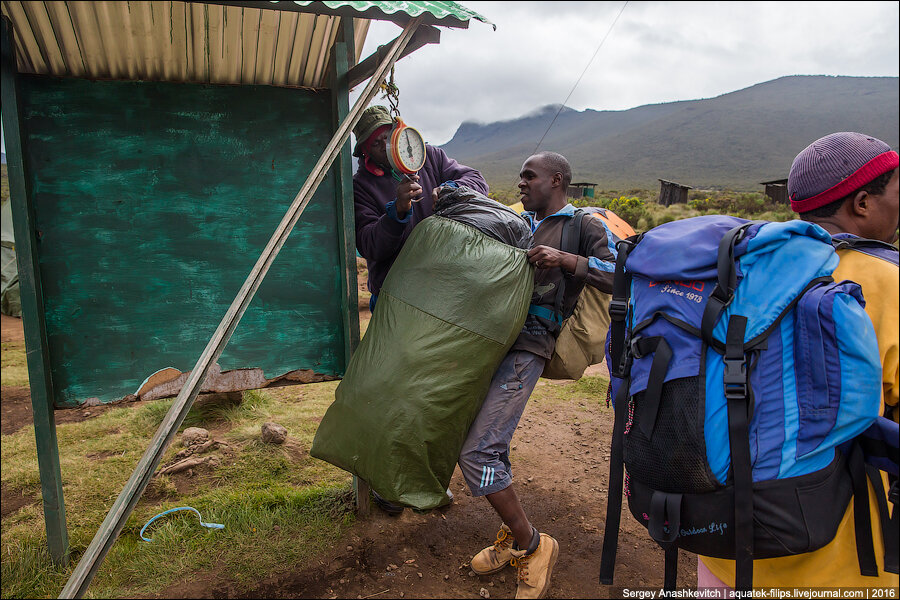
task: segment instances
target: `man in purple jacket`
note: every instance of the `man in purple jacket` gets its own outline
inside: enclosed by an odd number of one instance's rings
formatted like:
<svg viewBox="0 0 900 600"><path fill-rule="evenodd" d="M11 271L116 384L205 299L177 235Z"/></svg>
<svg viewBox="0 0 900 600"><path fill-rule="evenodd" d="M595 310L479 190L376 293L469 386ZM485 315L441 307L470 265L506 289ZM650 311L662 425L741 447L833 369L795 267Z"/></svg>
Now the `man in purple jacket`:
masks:
<svg viewBox="0 0 900 600"><path fill-rule="evenodd" d="M354 177L354 191L357 250L366 259L368 271L368 289L371 294L370 308L374 310L375 301L390 268L415 225L433 214L434 191L444 182L453 181L487 195L489 186L478 171L460 164L447 156L443 150L426 144L426 160L420 172L407 178L393 172L387 158L387 145L393 122L387 107L375 105L366 109L353 131L357 141L353 154L361 159Z"/></svg>

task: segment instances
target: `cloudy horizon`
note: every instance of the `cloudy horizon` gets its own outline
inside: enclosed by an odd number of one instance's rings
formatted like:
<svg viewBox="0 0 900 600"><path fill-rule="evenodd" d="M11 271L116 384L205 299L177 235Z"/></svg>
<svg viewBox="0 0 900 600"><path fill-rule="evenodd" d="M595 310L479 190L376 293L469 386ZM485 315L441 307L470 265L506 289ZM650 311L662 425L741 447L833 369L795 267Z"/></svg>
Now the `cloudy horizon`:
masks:
<svg viewBox="0 0 900 600"><path fill-rule="evenodd" d="M645 105L712 98L786 76L815 75L870 77L897 77L900 70L900 36L896 25L900 14L898 2L558 2L552 3L468 2L462 4L488 18L498 29L474 19L466 30L441 29L441 44L425 46L396 63L395 76L400 92L400 111L407 123L417 127L431 144L447 143L463 122L487 123L516 119L551 105L563 104L575 110L623 111ZM372 22L363 51L365 57L400 34L400 28L389 22ZM361 84L350 94L353 103L363 89ZM379 94L372 103L386 103Z"/></svg>

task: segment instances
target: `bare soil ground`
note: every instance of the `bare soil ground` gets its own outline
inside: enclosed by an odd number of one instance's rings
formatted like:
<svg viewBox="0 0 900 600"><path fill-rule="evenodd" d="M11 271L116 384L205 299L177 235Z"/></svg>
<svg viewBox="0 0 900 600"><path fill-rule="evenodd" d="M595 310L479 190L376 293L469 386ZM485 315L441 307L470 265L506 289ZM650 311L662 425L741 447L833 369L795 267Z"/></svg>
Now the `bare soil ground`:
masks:
<svg viewBox="0 0 900 600"><path fill-rule="evenodd" d="M24 426L32 424L32 410L30 392L28 387L8 386L4 384L0 390L1 404L0 434L6 435L14 432ZM76 409L55 411L54 415L57 423L79 422L94 417L108 409L108 406L95 406ZM0 314L0 336L3 342L23 342L24 338L22 319ZM2 499L5 505L6 499L5 492Z"/></svg>
<svg viewBox="0 0 900 600"><path fill-rule="evenodd" d="M161 591L159 598L291 598L444 598L515 597L517 575L512 567L490 576L476 577L467 566L471 556L492 542L500 523L485 499L471 497L457 468L450 485L456 500L448 506L422 515L409 510L393 518L373 506L369 515L362 517L315 562L284 575L262 579L250 592L212 571L198 573ZM513 441L512 462L517 493L534 526L559 540L560 552L548 598L582 598L621 597L623 587L662 587L663 554L640 525L623 510L615 587L601 586L598 581L600 553L603 539L612 413L594 398L584 397L561 403L530 401ZM2 388L2 435L31 425L30 399L27 388ZM3 517L41 499L2 488ZM679 586L695 586L696 558L683 552L679 567ZM102 412L105 406L55 412L57 422L84 420ZM2 316L2 340L22 339L21 320ZM361 307L361 318L369 318L368 309ZM542 380L538 386L561 385Z"/></svg>

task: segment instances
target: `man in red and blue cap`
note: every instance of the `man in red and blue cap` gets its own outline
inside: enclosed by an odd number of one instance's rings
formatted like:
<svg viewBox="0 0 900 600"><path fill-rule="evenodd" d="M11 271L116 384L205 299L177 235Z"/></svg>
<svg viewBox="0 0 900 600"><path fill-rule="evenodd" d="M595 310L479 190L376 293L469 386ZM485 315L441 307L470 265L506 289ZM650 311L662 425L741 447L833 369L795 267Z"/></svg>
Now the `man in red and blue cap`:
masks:
<svg viewBox="0 0 900 600"><path fill-rule="evenodd" d="M834 281L853 280L861 286L865 300L865 309L875 328L882 366L881 414L898 421L897 407L900 394L900 333L898 329L900 309L900 280L898 276L897 249L890 245L897 241L900 212L898 208L898 154L883 141L860 133L840 131L816 140L797 155L790 169L787 186L792 209L804 220L817 224L846 245L837 249L840 261L833 274ZM814 552L754 561L753 587L763 589L805 587L898 589L898 575L880 568L877 577L861 576L858 563L852 501L834 538L828 545ZM698 588L730 586L734 584L734 561L702 556L698 568ZM884 544L875 494L870 492L870 513L877 565L884 566Z"/></svg>

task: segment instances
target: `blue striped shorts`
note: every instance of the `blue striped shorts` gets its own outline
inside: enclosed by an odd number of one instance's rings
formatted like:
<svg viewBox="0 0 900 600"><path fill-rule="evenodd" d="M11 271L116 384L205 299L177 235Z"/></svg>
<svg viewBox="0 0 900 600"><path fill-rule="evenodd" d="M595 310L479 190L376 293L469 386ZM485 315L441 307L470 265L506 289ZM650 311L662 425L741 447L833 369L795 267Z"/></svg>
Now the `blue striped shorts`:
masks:
<svg viewBox="0 0 900 600"><path fill-rule="evenodd" d="M543 370L545 359L527 351L510 351L496 370L481 409L471 426L459 456L459 466L473 496L482 496L503 490L511 484L511 466L509 460L509 446L527 402Z"/></svg>

